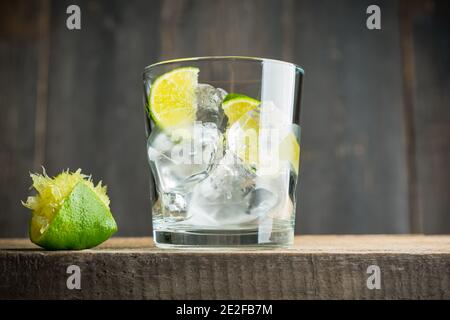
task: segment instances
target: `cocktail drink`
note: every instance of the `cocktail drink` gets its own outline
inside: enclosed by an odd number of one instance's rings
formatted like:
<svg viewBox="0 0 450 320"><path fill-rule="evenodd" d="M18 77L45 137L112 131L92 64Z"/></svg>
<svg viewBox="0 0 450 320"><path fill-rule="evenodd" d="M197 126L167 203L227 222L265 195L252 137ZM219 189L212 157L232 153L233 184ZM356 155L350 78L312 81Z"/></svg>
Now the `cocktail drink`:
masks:
<svg viewBox="0 0 450 320"><path fill-rule="evenodd" d="M285 246L293 243L296 199L295 193L299 169L300 145L300 90L303 73L301 68L293 64L269 59L234 57L210 57L173 60L152 65L144 70L144 104L147 134L147 151L151 172L151 190L154 239L157 245L162 247L191 246L207 247L212 246Z"/></svg>

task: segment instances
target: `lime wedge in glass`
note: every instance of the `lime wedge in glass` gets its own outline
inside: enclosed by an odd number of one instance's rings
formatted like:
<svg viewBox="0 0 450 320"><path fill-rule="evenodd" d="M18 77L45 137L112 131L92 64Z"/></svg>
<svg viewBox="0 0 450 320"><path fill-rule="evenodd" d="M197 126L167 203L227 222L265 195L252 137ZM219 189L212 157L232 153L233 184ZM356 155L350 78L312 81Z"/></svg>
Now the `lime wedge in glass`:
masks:
<svg viewBox="0 0 450 320"><path fill-rule="evenodd" d="M149 111L152 118L156 124L162 129L169 129L194 122L196 113L196 90L198 83L198 77L199 69L194 67L185 67L175 69L160 76L152 83L149 96Z"/></svg>

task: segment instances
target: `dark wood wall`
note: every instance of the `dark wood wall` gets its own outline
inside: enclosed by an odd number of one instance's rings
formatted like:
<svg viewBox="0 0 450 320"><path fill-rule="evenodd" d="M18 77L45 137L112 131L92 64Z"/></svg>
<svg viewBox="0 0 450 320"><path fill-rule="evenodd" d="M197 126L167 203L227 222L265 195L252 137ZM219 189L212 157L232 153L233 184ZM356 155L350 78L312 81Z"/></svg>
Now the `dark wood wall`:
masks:
<svg viewBox="0 0 450 320"><path fill-rule="evenodd" d="M297 233L449 233L450 229L450 13L448 1L431 1L381 0L382 30L367 30L365 9L374 1L292 0L231 0L101 1L1 0L0 5L0 236L26 236L29 213L19 203L27 196L30 183L28 173L44 166L51 176L66 168L80 168L107 183L114 213L120 229L119 236L148 235L151 230L149 191L149 169L146 161L141 76L144 66L159 60L190 56L225 55L249 55L287 60L302 65L306 71L302 116L302 159L297 226ZM82 14L82 30L70 32L66 27L66 7L71 4L79 4Z"/></svg>

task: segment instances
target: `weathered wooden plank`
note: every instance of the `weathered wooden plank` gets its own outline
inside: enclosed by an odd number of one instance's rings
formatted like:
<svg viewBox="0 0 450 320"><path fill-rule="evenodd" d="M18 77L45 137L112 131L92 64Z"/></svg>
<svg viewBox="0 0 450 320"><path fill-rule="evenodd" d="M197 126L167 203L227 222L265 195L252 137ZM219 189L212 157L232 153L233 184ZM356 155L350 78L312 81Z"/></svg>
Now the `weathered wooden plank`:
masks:
<svg viewBox="0 0 450 320"><path fill-rule="evenodd" d="M19 299L23 298L36 299L50 298L63 299L282 299L450 299L450 236L302 236L296 238L295 246L291 249L257 250L162 250L153 246L151 238L112 239L96 249L72 252L48 252L37 249L26 240L0 240L0 298ZM81 268L81 290L68 290L66 286L67 275L66 268L74 263ZM367 289L367 268L371 265L378 265L381 271L381 288L373 290Z"/></svg>
<svg viewBox="0 0 450 320"><path fill-rule="evenodd" d="M82 13L81 30L70 31L66 27L66 8L72 1L53 1L52 6L50 88L46 161L49 174L54 174L65 168L75 169L80 168L93 175L94 179L102 179L108 185L112 211L116 218L119 226L119 235L150 235L151 229L149 183L149 171L145 153L145 135L142 99L142 72L146 65L157 60L159 41L158 27L159 23L160 5L159 1L142 1L131 4L121 1L78 1Z"/></svg>
<svg viewBox="0 0 450 320"><path fill-rule="evenodd" d="M372 1L295 1L295 36L294 53L295 61L303 65L306 71L303 94L302 127L302 163L299 193L299 233L408 233L409 227L407 178L402 109L402 86L397 1L377 1L382 11L382 30L370 30L366 28L366 10Z"/></svg>
<svg viewBox="0 0 450 320"><path fill-rule="evenodd" d="M281 23L284 2L271 0L253 0L249 1L231 0L220 0L216 1L202 0L191 1L179 0L169 0L163 2L161 28L161 59L168 59L186 57L221 55L263 56L269 58L280 58L282 50Z"/></svg>
<svg viewBox="0 0 450 320"><path fill-rule="evenodd" d="M38 66L40 30L37 12L40 12L40 6L38 1L0 1L0 108L1 112L0 121L0 165L1 169L0 178L0 202L2 206L0 213L0 235L5 236L26 236L29 214L25 208L20 205L20 201L26 199L28 189L30 182L28 172L34 168L35 126L35 108L37 101L37 92Z"/></svg>
<svg viewBox="0 0 450 320"><path fill-rule="evenodd" d="M408 192L408 208L410 219L410 233L423 233L423 218L418 208L417 185L417 168L416 145L416 130L414 122L414 75L415 71L414 64L414 52L413 25L412 20L417 11L420 11L425 2L419 0L415 1L399 0L399 18L400 42L402 57L403 95L403 111L404 121L406 161Z"/></svg>
<svg viewBox="0 0 450 320"><path fill-rule="evenodd" d="M48 118L43 113L35 114L36 100L45 110L45 83L36 81L39 77L39 52L43 52L39 24L42 19L41 1L2 1L0 13L0 104L4 116L0 118L1 166L0 200L4 203L0 217L0 236L26 235L28 213L18 202L26 197L29 184L28 172L44 159L49 173L54 174L64 168L82 168L109 184L113 211L118 219L121 235L144 235L150 232L148 184L149 171L145 160L144 133L141 115L141 93L140 74L144 65L157 60L184 56L226 54L251 55L287 59L305 66L306 71L302 123L303 127L302 166L299 194L300 212L296 232L337 232L404 232L421 230L417 227L409 229L407 163L404 143L408 138L402 113L400 43L397 1L381 1L383 30L371 32L365 28L365 10L371 1L284 1L258 0L243 1L171 0L127 4L117 1L79 1L82 12L82 31L68 31L65 26L65 10L71 1L52 1L49 101ZM414 227L423 224L424 231L430 233L449 232L449 219L448 120L448 16L445 1L426 1L427 11L414 22L413 34L415 71L414 124L417 137L417 189L419 214L424 220L412 223ZM44 92L44 98L37 99L37 87Z"/></svg>
<svg viewBox="0 0 450 320"><path fill-rule="evenodd" d="M415 73L414 82L414 117L416 145L417 173L417 194L419 210L423 219L423 229L425 233L450 233L450 227L450 101L450 5L449 1L428 1L428 10L424 10L412 21L413 25L412 29L414 42Z"/></svg>

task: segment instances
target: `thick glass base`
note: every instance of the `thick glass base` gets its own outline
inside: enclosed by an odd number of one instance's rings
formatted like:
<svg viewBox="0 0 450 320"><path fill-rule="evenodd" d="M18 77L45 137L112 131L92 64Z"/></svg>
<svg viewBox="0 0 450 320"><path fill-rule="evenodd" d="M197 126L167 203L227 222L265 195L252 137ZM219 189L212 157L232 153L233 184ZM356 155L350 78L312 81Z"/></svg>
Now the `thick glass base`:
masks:
<svg viewBox="0 0 450 320"><path fill-rule="evenodd" d="M258 230L207 230L203 229L181 230L154 230L154 240L157 246L163 248L182 248L186 247L199 249L203 248L220 247L246 248L253 247L261 248L282 247L288 247L293 244L294 236L294 232L292 228L273 231L268 239L262 240L262 238L267 238L267 236L261 237Z"/></svg>

